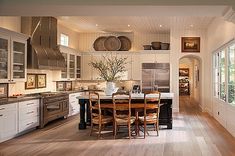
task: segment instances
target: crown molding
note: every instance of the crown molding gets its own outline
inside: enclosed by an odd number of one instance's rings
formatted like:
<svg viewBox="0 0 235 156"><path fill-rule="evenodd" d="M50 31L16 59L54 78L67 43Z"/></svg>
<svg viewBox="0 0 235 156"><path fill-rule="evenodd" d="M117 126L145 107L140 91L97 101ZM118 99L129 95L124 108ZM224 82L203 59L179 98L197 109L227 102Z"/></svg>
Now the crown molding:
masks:
<svg viewBox="0 0 235 156"><path fill-rule="evenodd" d="M224 19L229 22L235 23L235 8L231 7L226 11L225 12L223 16Z"/></svg>

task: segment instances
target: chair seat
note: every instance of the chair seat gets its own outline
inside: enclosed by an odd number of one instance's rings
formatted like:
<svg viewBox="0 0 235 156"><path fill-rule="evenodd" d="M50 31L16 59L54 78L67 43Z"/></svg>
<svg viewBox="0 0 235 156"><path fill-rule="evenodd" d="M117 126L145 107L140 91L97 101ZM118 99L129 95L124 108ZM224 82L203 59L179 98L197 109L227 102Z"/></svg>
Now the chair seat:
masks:
<svg viewBox="0 0 235 156"><path fill-rule="evenodd" d="M118 115L116 118L116 123L119 125L127 125L128 123L128 115ZM133 116L131 116L130 119L130 123L133 124L134 123L136 118Z"/></svg>
<svg viewBox="0 0 235 156"><path fill-rule="evenodd" d="M146 122L156 122L158 119L157 113L150 113L152 114L148 114L146 117ZM144 122L144 116L140 116L139 118L140 122Z"/></svg>
<svg viewBox="0 0 235 156"><path fill-rule="evenodd" d="M111 116L106 116L102 115L101 118L101 123L104 124L108 123L113 122L113 117ZM94 118L93 116L92 122L95 124L99 124L99 116L95 116Z"/></svg>

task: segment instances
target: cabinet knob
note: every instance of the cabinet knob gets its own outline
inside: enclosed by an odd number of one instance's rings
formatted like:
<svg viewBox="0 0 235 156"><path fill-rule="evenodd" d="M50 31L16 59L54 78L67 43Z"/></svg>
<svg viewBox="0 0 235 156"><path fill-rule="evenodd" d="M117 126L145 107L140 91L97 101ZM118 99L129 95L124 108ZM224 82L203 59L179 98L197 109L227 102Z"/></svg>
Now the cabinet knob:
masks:
<svg viewBox="0 0 235 156"><path fill-rule="evenodd" d="M1 117L4 115L0 114L0 118Z"/></svg>

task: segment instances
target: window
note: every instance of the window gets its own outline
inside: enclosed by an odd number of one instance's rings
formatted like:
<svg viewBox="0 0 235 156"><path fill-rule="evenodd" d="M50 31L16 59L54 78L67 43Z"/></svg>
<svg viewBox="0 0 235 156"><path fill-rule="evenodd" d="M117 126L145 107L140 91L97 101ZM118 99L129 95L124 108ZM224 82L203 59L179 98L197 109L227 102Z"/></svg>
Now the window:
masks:
<svg viewBox="0 0 235 156"><path fill-rule="evenodd" d="M69 39L68 35L62 34L61 33L60 40L60 44L64 46L68 46L69 40Z"/></svg>
<svg viewBox="0 0 235 156"><path fill-rule="evenodd" d="M235 106L235 43L234 41L227 44L222 48L214 53L213 56L213 81L214 97L215 97L221 100L230 104L234 104Z"/></svg>

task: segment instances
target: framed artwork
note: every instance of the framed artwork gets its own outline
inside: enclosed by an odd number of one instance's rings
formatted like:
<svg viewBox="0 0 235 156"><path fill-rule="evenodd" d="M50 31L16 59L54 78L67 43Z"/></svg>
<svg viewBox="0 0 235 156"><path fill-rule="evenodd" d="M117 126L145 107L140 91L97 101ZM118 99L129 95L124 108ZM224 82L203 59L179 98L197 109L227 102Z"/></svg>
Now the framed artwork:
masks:
<svg viewBox="0 0 235 156"><path fill-rule="evenodd" d="M8 84L7 83L4 83L0 84L0 99L3 98L7 98L8 96Z"/></svg>
<svg viewBox="0 0 235 156"><path fill-rule="evenodd" d="M65 87L66 91L68 91L72 90L72 83L73 82L69 81L65 83Z"/></svg>
<svg viewBox="0 0 235 156"><path fill-rule="evenodd" d="M64 91L65 89L65 82L61 81L57 81L59 82L56 82L56 86L58 87L56 87L57 91Z"/></svg>
<svg viewBox="0 0 235 156"><path fill-rule="evenodd" d="M37 74L37 88L46 88L46 74Z"/></svg>
<svg viewBox="0 0 235 156"><path fill-rule="evenodd" d="M25 89L35 89L36 87L36 74L27 74L27 80L25 84Z"/></svg>
<svg viewBox="0 0 235 156"><path fill-rule="evenodd" d="M179 76L189 76L189 68L180 68L179 71Z"/></svg>
<svg viewBox="0 0 235 156"><path fill-rule="evenodd" d="M182 52L200 52L200 37L182 37L181 40L181 48Z"/></svg>

